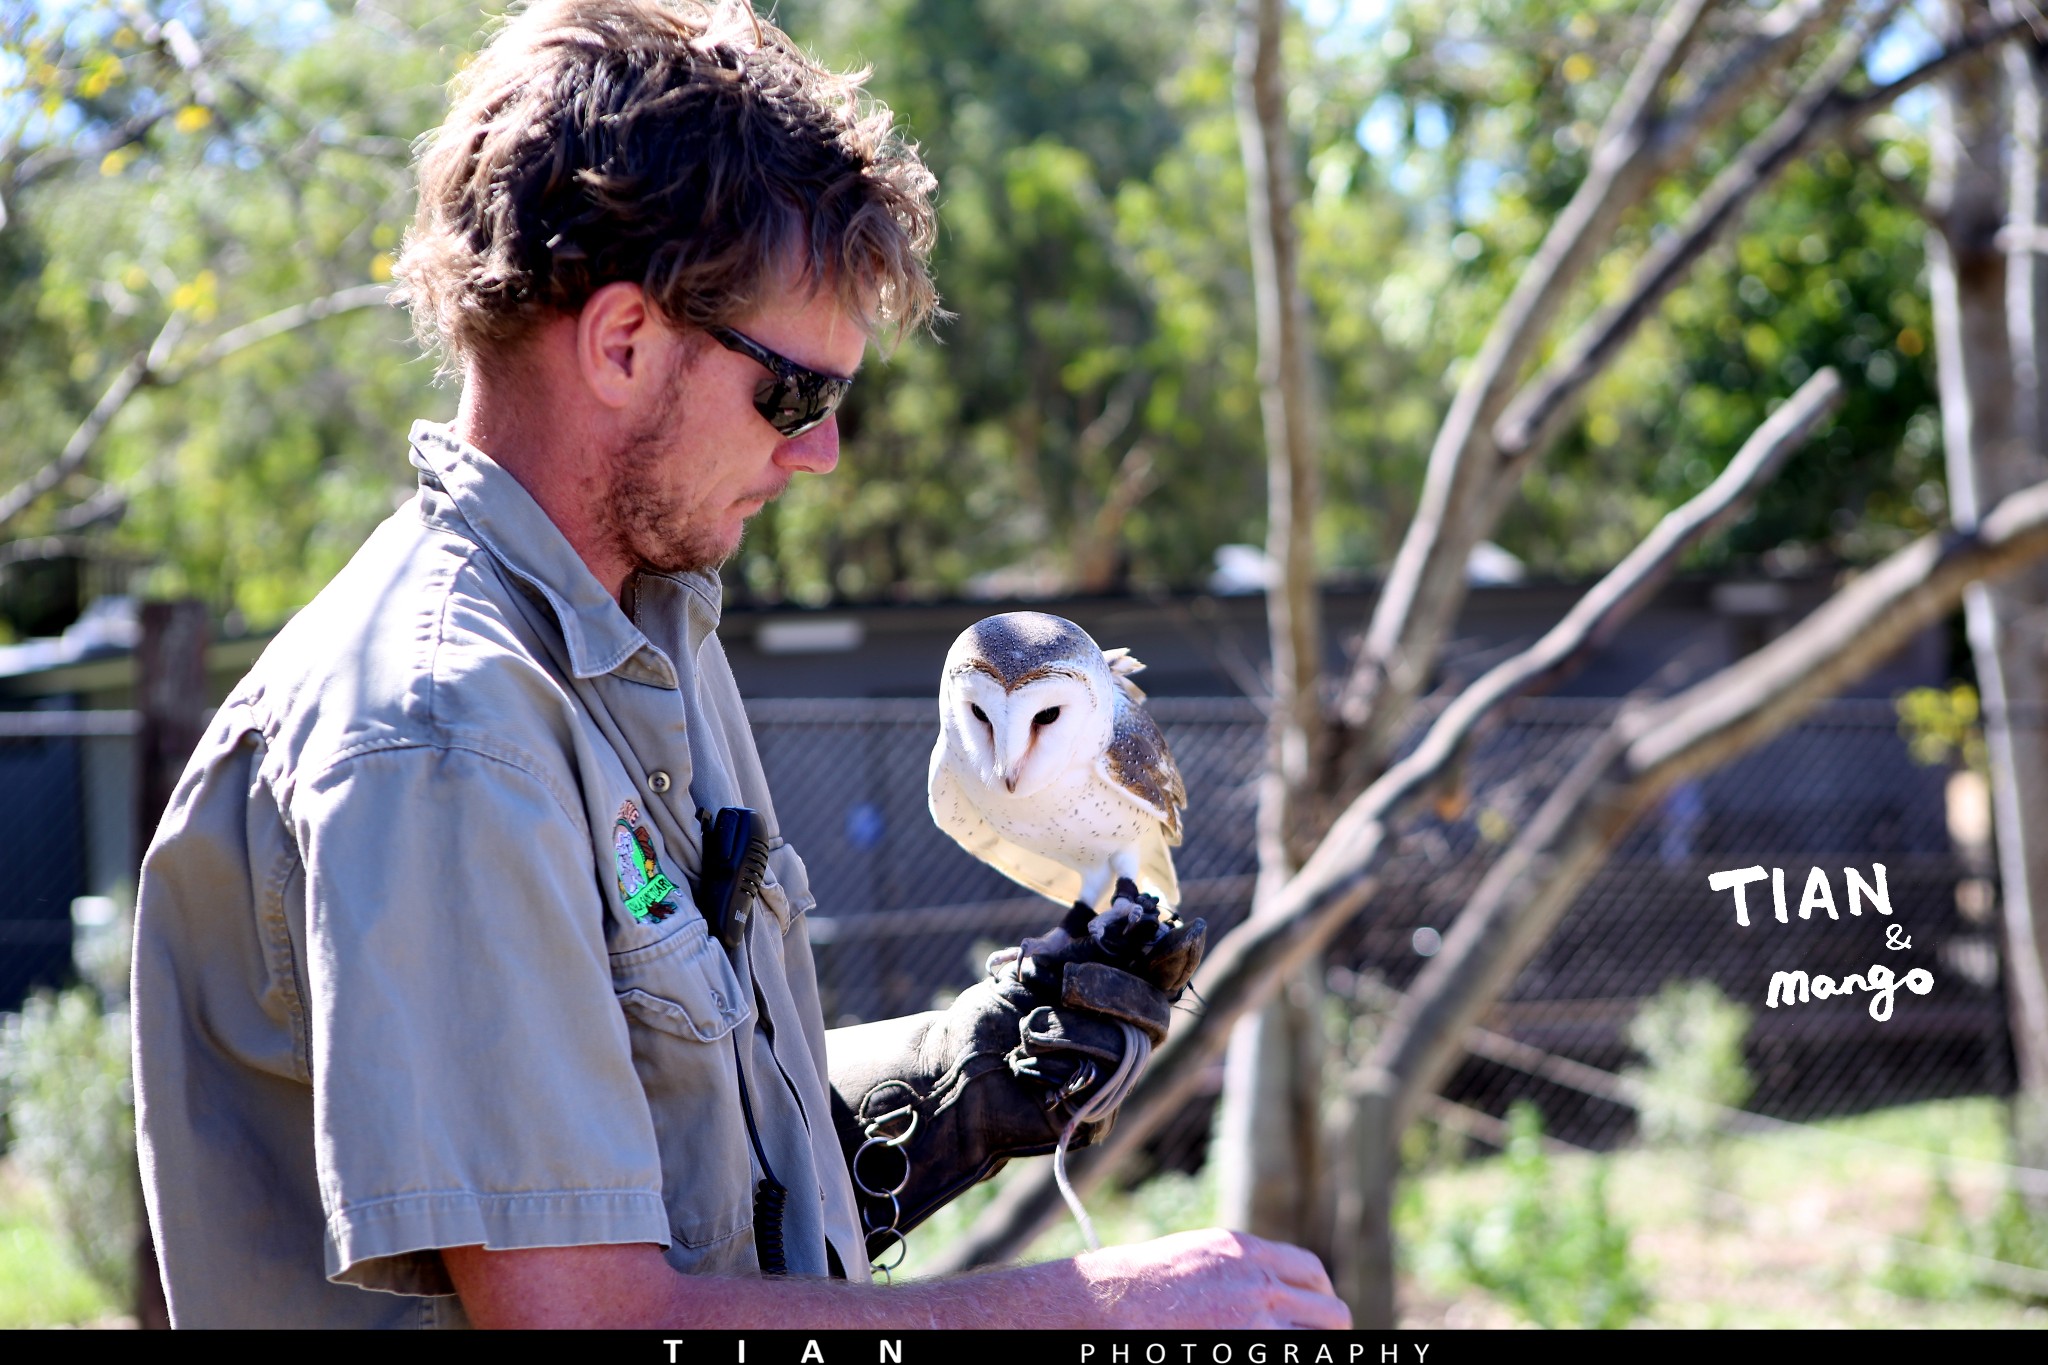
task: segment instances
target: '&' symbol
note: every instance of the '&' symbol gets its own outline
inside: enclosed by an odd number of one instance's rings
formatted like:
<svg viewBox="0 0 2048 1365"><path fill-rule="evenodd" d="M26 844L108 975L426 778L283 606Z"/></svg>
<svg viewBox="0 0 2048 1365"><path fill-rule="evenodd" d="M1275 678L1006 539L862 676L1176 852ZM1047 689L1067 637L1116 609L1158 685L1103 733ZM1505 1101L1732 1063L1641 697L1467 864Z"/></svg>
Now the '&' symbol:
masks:
<svg viewBox="0 0 2048 1365"><path fill-rule="evenodd" d="M1895 923L1887 926L1885 937L1885 946L1893 950L1908 949L1913 945L1911 939L1905 935L1902 924Z"/></svg>

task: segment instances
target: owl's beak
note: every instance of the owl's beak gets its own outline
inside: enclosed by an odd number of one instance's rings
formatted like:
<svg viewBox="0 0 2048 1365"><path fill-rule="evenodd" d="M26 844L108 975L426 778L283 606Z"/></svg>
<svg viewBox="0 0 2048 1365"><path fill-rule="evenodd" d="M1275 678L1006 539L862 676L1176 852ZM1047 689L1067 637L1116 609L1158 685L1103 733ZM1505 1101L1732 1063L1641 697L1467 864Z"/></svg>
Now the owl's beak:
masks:
<svg viewBox="0 0 2048 1365"><path fill-rule="evenodd" d="M996 778L1001 781L1008 792L1014 795L1019 777L1014 769L1006 769L1003 765L998 765L995 771Z"/></svg>

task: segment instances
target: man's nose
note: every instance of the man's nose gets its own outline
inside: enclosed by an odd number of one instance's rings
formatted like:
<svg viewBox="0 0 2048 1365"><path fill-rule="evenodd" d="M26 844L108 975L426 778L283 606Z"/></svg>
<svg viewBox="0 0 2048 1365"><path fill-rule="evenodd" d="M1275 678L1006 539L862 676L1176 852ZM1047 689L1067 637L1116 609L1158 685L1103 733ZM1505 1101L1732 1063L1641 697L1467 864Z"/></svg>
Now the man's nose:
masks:
<svg viewBox="0 0 2048 1365"><path fill-rule="evenodd" d="M777 448L774 458L778 465L793 471L820 474L830 473L837 466L839 454L839 436L836 414L810 430L784 442Z"/></svg>

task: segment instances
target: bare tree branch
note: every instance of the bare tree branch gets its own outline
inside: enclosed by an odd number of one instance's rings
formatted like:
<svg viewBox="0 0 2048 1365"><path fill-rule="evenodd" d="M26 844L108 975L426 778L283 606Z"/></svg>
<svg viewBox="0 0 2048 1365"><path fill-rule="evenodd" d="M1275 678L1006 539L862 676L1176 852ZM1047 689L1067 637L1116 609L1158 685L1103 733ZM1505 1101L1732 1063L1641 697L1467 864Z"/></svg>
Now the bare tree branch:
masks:
<svg viewBox="0 0 2048 1365"><path fill-rule="evenodd" d="M1303 805L1323 742L1322 633L1313 527L1321 494L1312 372L1313 344L1306 297L1300 285L1300 241L1294 218L1296 167L1286 115L1286 78L1282 58L1285 0L1240 0L1236 44L1234 101L1246 178L1248 243L1255 288L1258 373L1267 484L1266 556L1271 571L1266 593L1273 699L1256 823L1262 891L1277 889L1305 855Z"/></svg>
<svg viewBox="0 0 2048 1365"><path fill-rule="evenodd" d="M1075 446L1077 463L1085 464L1106 450L1124 434L1136 414L1139 401L1149 389L1152 377L1145 370L1133 370L1116 383L1105 398L1101 412L1084 426L1076 438Z"/></svg>
<svg viewBox="0 0 2048 1365"><path fill-rule="evenodd" d="M1330 755L1335 789L1369 776L1389 748L1405 704L1419 692L1462 594L1465 560L1478 535L1466 532L1498 471L1490 431L1568 296L1610 241L1622 218L1650 192L1663 168L1657 159L1655 101L1698 38L1712 0L1671 0L1602 128L1586 176L1527 266L1464 377L1433 443L1420 501L1392 565L1336 709L1348 747Z"/></svg>
<svg viewBox="0 0 2048 1365"><path fill-rule="evenodd" d="M1967 582L2000 577L2048 550L2048 483L2011 494L1982 519L1974 533L1925 536L1850 583L1789 632L1705 682L1646 711L1628 727L1628 769L1638 777L1676 778L1710 767L1790 721L1897 650L1920 628L1955 607Z"/></svg>
<svg viewBox="0 0 2048 1365"><path fill-rule="evenodd" d="M1807 81L1774 122L1719 173L1699 200L1681 231L1649 252L1624 297L1592 318L1512 401L1492 430L1494 442L1503 459L1512 462L1544 443L1556 413L1593 378L1682 277L1682 273L1732 222L1734 216L1768 180L1821 132L1824 118L1843 81L1858 68L1875 19L1858 26L1840 41L1835 52Z"/></svg>
<svg viewBox="0 0 2048 1365"><path fill-rule="evenodd" d="M1762 188L1817 143L1868 116L1952 66L2028 30L2024 21L2014 20L1948 49L1902 77L1855 97L1842 92L1841 85L1857 68L1869 33L1853 38L1812 78L1777 120L1716 177L1694 207L1683 229L1649 250L1624 297L1591 319L1509 406L1493 430L1494 442L1504 458L1515 462L1542 450L1569 414L1574 400ZM1496 475L1504 486L1514 480Z"/></svg>
<svg viewBox="0 0 2048 1365"><path fill-rule="evenodd" d="M1463 1055L1468 1030L1535 954L1628 828L1675 783L1759 744L1897 650L1914 633L1955 609L1972 582L2002 576L2048 553L2048 482L2015 494L1984 519L1975 533L1924 537L1853 582L1771 645L1664 703L1625 711L1595 740L1489 872L1383 1031L1379 1043L1350 1083L1352 1178L1340 1208L1349 1263L1337 1269L1340 1290L1371 1317L1391 1317L1391 1190L1397 1139Z"/></svg>
<svg viewBox="0 0 2048 1365"><path fill-rule="evenodd" d="M1204 1008L1198 1027L1179 1031L1153 1057L1143 1080L1105 1140L1068 1168L1076 1188L1092 1188L1190 1097L1204 1069L1221 1050L1237 1017L1262 1005L1276 984L1299 968L1371 899L1393 822L1449 771L1471 735L1506 702L1549 676L1626 620L1691 547L1737 512L1840 400L1840 380L1827 370L1818 373L1760 429L1711 487L1665 518L1642 546L1602 579L1579 606L1532 647L1491 670L1441 716L1415 755L1380 778L1342 814L1309 862L1281 889L1268 910L1219 943L1196 983ZM1056 1215L1061 1203L1049 1170L1037 1169L1005 1190L968 1236L951 1248L944 1268L959 1269L1014 1255Z"/></svg>
<svg viewBox="0 0 2048 1365"><path fill-rule="evenodd" d="M403 166L410 160L411 148L405 138L342 132L313 117L281 95L208 55L182 20L160 20L143 5L124 6L146 46L184 77L191 93L190 102L210 112L233 134L235 126L223 108L222 85L253 104L275 112L301 141ZM50 174L76 163L96 164L115 151L144 139L171 111L165 107L131 117L88 145L65 142L48 143L16 161L14 145L0 146L0 230L8 221L6 202ZM298 162L304 158L278 148L277 157Z"/></svg>
<svg viewBox="0 0 2048 1365"><path fill-rule="evenodd" d="M1994 238L1994 244L1998 250L2011 254L2031 253L2048 255L2048 228L2040 225L2021 226L2009 224L1999 230ZM1931 224L1938 226L1938 222L1929 211L1923 211Z"/></svg>
<svg viewBox="0 0 2048 1365"><path fill-rule="evenodd" d="M1734 223L1739 211L1769 180L1823 137L1853 124L1938 75L2025 30L2024 21L2001 23L1956 44L1906 75L1857 96L1841 91L1872 31L1895 6L1885 5L1804 87L1791 106L1710 185L1684 230L1652 248L1624 299L1598 315L1504 409L1487 433L1474 432L1463 387L1434 446L1423 500L1399 551L1355 664L1337 701L1346 743L1328 780L1339 796L1369 776L1390 747L1407 707L1427 675L1464 592L1464 557L1505 508L1522 465L1540 456L1569 411L1571 403L1704 251Z"/></svg>
<svg viewBox="0 0 2048 1365"><path fill-rule="evenodd" d="M65 509L54 518L54 526L58 532L68 534L77 533L119 520L126 513L128 496L125 490L112 484L104 484L83 501Z"/></svg>
<svg viewBox="0 0 2048 1365"><path fill-rule="evenodd" d="M1078 551L1074 578L1077 589L1084 593L1109 591L1115 586L1123 527L1137 505L1157 485L1157 471L1151 438L1142 435L1132 443L1118 463L1105 496L1088 523L1087 539Z"/></svg>
<svg viewBox="0 0 2048 1365"><path fill-rule="evenodd" d="M1309 307L1300 282L1301 246L1295 207L1300 173L1288 120L1284 40L1287 0L1238 0L1234 102L1246 188L1247 239L1254 286L1259 392L1266 477L1266 618L1272 691L1254 823L1258 872L1252 912L1258 913L1313 847L1317 823L1312 814L1327 722L1322 689L1323 628L1314 531L1321 485ZM1314 1247L1321 1215L1320 1049L1301 1043L1318 1022L1281 999L1232 1044L1248 1061L1227 1071L1214 1150L1224 1220L1260 1235Z"/></svg>
<svg viewBox="0 0 2048 1365"><path fill-rule="evenodd" d="M157 348L155 343L149 350L134 357L117 372L115 377L63 447L56 459L0 497L0 531L13 522L19 515L83 466L108 424L150 376L150 354ZM158 334L157 344L183 330L183 314L173 313Z"/></svg>
<svg viewBox="0 0 2048 1365"><path fill-rule="evenodd" d="M388 295L388 286L373 284L356 286L282 310L221 334L185 363L171 368L168 356L182 336L185 323L182 313L172 313L150 348L125 364L53 461L0 497L0 532L13 523L20 515L84 466L110 422L142 387L167 387L267 339L344 312L381 304Z"/></svg>
<svg viewBox="0 0 2048 1365"><path fill-rule="evenodd" d="M1453 699L1415 750L1388 771L1386 778L1395 788L1418 792L1443 770L1506 700L1538 690L1561 675L1586 652L1602 644L1653 595L1686 551L1734 520L1746 508L1751 494L1772 480L1785 460L1842 401L1843 385L1833 368L1823 368L1812 377L1754 433L1718 478L1693 499L1665 517L1639 545L1572 607L1563 620L1536 644L1482 676Z"/></svg>
<svg viewBox="0 0 2048 1365"><path fill-rule="evenodd" d="M61 142L42 147L0 177L0 184L9 193L17 193L51 172L80 161L97 163L113 152L143 139L170 111L159 109L130 117L88 148ZM139 4L124 7L136 26L146 47L155 51L164 62L183 73L192 91L193 103L218 113L218 93L206 70L201 48L182 20L162 21ZM0 226L4 226L5 214L0 212ZM0 167L8 158L0 155Z"/></svg>
<svg viewBox="0 0 2048 1365"><path fill-rule="evenodd" d="M19 194L44 176L73 162L86 161L98 163L111 153L141 140L166 116L161 110L129 118L86 149L65 142L39 148L0 175L0 184L8 195ZM6 166L8 157L0 154L0 169ZM0 213L0 227L5 225L5 215Z"/></svg>
<svg viewBox="0 0 2048 1365"><path fill-rule="evenodd" d="M1807 0L1782 4L1708 76L1660 122L1655 141L1658 162L1667 169L1689 157L1703 136L1726 121L1743 103L1791 65L1829 27L1835 23L1853 0Z"/></svg>
<svg viewBox="0 0 2048 1365"><path fill-rule="evenodd" d="M382 305L389 297L389 287L382 284L364 284L343 289L331 294L280 310L225 332L204 347L190 360L155 380L160 385L174 384L196 371L216 364L233 354L277 335L304 327L338 314Z"/></svg>

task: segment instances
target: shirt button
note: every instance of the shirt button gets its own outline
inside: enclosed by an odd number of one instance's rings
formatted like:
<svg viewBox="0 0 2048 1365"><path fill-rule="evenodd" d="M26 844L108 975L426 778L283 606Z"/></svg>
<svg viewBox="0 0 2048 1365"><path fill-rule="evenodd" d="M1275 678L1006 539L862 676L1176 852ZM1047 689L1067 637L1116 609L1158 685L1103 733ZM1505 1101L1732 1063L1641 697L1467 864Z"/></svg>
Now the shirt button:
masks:
<svg viewBox="0 0 2048 1365"><path fill-rule="evenodd" d="M651 790L658 795L667 793L672 785L670 776L666 771L656 770L649 775L648 784Z"/></svg>

